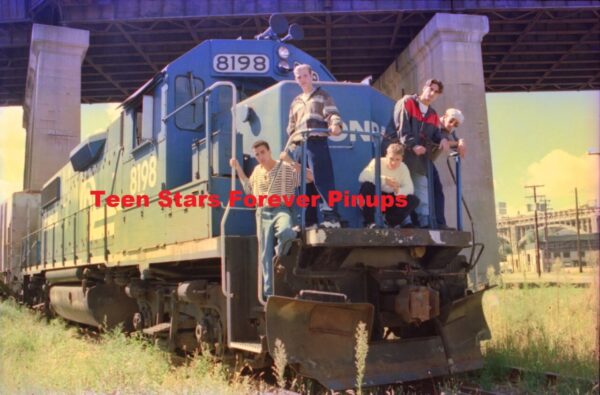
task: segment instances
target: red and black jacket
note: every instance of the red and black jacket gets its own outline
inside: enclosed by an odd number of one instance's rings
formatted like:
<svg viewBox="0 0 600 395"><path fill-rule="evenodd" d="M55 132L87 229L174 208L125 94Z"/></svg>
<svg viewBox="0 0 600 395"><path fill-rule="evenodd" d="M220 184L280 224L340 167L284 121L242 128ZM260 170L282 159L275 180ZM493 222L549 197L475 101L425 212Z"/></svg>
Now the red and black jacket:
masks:
<svg viewBox="0 0 600 395"><path fill-rule="evenodd" d="M438 115L434 109L430 106L425 114L421 113L417 99L418 95L407 95L397 102L394 109L394 120L398 137L402 143L406 146L404 161L412 173L426 175L427 171L427 162L432 150L433 146L438 145L441 140L448 138L442 134L439 126L440 122ZM413 148L418 145L425 146L428 152L424 155L418 156L414 154Z"/></svg>

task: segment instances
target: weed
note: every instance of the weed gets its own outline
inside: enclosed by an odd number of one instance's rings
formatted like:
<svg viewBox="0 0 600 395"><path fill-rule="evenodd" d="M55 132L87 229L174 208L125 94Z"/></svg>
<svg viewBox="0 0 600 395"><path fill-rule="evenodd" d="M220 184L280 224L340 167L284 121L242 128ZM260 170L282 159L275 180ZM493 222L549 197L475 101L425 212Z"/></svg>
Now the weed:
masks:
<svg viewBox="0 0 600 395"><path fill-rule="evenodd" d="M277 338L275 341L275 345L273 358L274 362L274 370L276 375L277 381L278 386L283 389L286 385L285 374L285 370L288 363L288 359L286 351L285 346L281 340Z"/></svg>
<svg viewBox="0 0 600 395"><path fill-rule="evenodd" d="M368 332L366 329L366 324L361 321L357 326L355 334L356 343L355 348L355 362L357 370L356 383L356 395L362 395L362 384L363 384L366 366L366 361L368 350Z"/></svg>

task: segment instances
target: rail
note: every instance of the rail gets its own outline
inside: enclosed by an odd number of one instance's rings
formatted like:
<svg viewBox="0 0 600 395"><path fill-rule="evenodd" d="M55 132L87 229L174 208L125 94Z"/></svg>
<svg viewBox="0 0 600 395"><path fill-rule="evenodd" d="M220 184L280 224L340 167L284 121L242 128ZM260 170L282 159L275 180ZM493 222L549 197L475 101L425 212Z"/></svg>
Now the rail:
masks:
<svg viewBox="0 0 600 395"><path fill-rule="evenodd" d="M301 173L300 177L301 181L301 194L306 195L306 180L307 158L306 142L311 132L312 133L328 133L330 129L318 128L311 128L295 132L289 137L288 142L292 141L296 137L301 136ZM370 136L370 141L373 146L374 152L372 159L381 157L381 143L382 135L378 133L368 132L346 131L347 134L362 135ZM381 195L381 160L375 160L375 177L376 197ZM375 220L378 227L383 227L383 218L381 210L381 205L377 205ZM301 222L300 227L303 232L306 227L305 221L306 207L302 207L301 214ZM320 192L322 200L326 201L325 197Z"/></svg>
<svg viewBox="0 0 600 395"><path fill-rule="evenodd" d="M161 121L165 122L170 118L189 105L201 98L204 98L205 112L205 128L206 144L208 163L212 163L212 138L209 105L209 99L212 92L217 88L222 87L226 87L230 88L232 92L231 119L231 145L233 154L237 153L236 129L235 125L236 119L236 107L238 99L236 85L229 81L219 81L214 83L204 90L165 116ZM230 289L230 274L226 269L227 256L226 247L226 224L232 207L228 201L220 223L220 243L221 265L221 289L223 294L226 298L227 311L226 321L227 345L231 346L232 341L231 336L232 332L231 323L231 300L233 296ZM231 191L235 190L236 176L236 172L234 167L231 176ZM209 176L207 188L211 191L211 184ZM212 229L212 221L209 225L209 229Z"/></svg>

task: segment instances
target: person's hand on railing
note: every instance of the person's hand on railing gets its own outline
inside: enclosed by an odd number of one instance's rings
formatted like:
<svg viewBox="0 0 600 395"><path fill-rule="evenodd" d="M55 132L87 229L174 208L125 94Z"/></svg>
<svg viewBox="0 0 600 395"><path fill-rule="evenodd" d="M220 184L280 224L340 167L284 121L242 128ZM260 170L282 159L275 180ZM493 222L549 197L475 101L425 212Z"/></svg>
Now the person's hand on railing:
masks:
<svg viewBox="0 0 600 395"><path fill-rule="evenodd" d="M314 176L311 170L312 169L307 168L306 171L306 182L309 183L313 183L314 181Z"/></svg>
<svg viewBox="0 0 600 395"><path fill-rule="evenodd" d="M287 151L282 151L279 157L280 160L289 164L293 165L294 163L294 162L290 156Z"/></svg>
<svg viewBox="0 0 600 395"><path fill-rule="evenodd" d="M242 169L239 163L236 158L230 158L230 162L229 162L231 167L234 168L235 168L236 172L241 173L242 173Z"/></svg>
<svg viewBox="0 0 600 395"><path fill-rule="evenodd" d="M336 125L331 125L329 129L332 136L339 136L342 132L342 130L339 124L334 124Z"/></svg>
<svg viewBox="0 0 600 395"><path fill-rule="evenodd" d="M459 139L457 147L457 151L460 156L461 159L464 159L467 149L466 145L463 139Z"/></svg>

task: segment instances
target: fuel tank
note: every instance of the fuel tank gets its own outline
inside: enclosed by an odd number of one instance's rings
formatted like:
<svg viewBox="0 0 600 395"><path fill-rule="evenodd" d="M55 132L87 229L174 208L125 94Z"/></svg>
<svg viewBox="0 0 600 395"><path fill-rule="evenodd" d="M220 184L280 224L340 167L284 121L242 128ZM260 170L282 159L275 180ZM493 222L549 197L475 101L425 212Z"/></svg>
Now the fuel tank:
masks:
<svg viewBox="0 0 600 395"><path fill-rule="evenodd" d="M50 287L50 306L59 315L65 319L97 327L105 327L112 328L121 323L125 330L131 330L133 314L138 310L136 301L126 295L122 288L114 285L99 284L85 289L81 286L68 286L58 285Z"/></svg>

